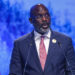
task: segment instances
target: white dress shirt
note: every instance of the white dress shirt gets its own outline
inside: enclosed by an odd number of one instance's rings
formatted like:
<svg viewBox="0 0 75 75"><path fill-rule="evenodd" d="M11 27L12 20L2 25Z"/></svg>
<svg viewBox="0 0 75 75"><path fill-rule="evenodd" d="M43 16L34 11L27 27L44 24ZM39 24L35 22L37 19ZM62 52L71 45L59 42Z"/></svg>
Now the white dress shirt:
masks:
<svg viewBox="0 0 75 75"><path fill-rule="evenodd" d="M39 57L39 50L41 38L42 35L35 31L34 32L34 38L35 42L38 55ZM51 33L50 29L48 32L43 35L44 37L45 35L44 40L44 42L47 55L48 53L49 45Z"/></svg>

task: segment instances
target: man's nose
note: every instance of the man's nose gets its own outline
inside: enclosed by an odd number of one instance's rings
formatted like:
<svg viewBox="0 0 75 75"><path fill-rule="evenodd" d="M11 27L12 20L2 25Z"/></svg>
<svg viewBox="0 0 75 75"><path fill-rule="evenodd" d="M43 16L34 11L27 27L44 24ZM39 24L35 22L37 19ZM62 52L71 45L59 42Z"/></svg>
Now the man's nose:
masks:
<svg viewBox="0 0 75 75"><path fill-rule="evenodd" d="M44 16L43 15L42 20L46 20L46 17Z"/></svg>

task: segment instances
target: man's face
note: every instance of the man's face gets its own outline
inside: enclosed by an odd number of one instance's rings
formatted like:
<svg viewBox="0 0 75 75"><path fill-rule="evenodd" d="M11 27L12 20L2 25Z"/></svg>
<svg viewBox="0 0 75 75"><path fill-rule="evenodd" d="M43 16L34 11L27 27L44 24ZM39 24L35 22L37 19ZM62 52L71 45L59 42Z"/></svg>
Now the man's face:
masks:
<svg viewBox="0 0 75 75"><path fill-rule="evenodd" d="M39 6L33 10L33 13L31 18L32 20L32 24L33 24L35 29L38 33L42 34L46 33L49 29L50 23L50 16L48 11L47 8L40 6Z"/></svg>

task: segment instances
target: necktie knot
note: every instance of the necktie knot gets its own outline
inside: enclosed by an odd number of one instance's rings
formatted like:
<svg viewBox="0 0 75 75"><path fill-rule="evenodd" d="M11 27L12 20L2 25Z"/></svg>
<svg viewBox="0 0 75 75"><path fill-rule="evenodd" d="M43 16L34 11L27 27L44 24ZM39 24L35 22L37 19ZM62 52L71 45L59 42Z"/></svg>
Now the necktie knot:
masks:
<svg viewBox="0 0 75 75"><path fill-rule="evenodd" d="M46 36L41 36L41 40L44 40L44 37Z"/></svg>

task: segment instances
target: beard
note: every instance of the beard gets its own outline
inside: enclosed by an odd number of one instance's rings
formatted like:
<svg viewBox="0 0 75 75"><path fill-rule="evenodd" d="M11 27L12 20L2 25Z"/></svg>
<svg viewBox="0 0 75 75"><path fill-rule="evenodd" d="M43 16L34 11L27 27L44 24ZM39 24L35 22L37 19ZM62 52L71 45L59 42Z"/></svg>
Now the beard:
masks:
<svg viewBox="0 0 75 75"><path fill-rule="evenodd" d="M50 28L50 23L44 23L42 24L38 25L40 26L35 27L35 30L39 33L43 35L44 33L45 35L46 31L47 33Z"/></svg>

